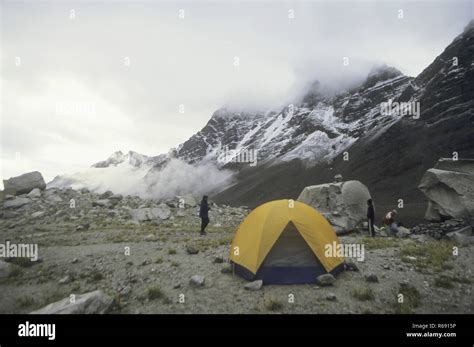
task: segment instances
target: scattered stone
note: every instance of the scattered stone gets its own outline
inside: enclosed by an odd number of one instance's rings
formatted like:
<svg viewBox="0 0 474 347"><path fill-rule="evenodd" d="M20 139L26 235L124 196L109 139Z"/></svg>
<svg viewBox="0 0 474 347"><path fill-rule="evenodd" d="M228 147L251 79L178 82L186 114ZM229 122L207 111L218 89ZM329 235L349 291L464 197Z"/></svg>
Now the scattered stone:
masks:
<svg viewBox="0 0 474 347"><path fill-rule="evenodd" d="M346 268L348 271L352 271L357 272L359 271L359 269L355 262L351 260L346 260Z"/></svg>
<svg viewBox="0 0 474 347"><path fill-rule="evenodd" d="M181 283L176 283L173 285L173 289L177 289L181 288Z"/></svg>
<svg viewBox="0 0 474 347"><path fill-rule="evenodd" d="M61 278L58 282L60 284L66 284L70 283L71 279L69 275L64 276L66 277Z"/></svg>
<svg viewBox="0 0 474 347"><path fill-rule="evenodd" d="M329 292L326 296L326 300L331 301L336 301L337 299L336 294L335 294L331 292L330 294Z"/></svg>
<svg viewBox="0 0 474 347"><path fill-rule="evenodd" d="M245 290L256 291L260 290L263 284L263 281L261 280L257 280L246 284L244 287Z"/></svg>
<svg viewBox="0 0 474 347"><path fill-rule="evenodd" d="M398 232L396 234L397 237L401 238L405 238L409 236L410 236L411 233L410 230L402 226L398 227Z"/></svg>
<svg viewBox="0 0 474 347"><path fill-rule="evenodd" d="M70 262L73 264L79 263L77 262L79 261L78 258L72 258L74 259Z"/></svg>
<svg viewBox="0 0 474 347"><path fill-rule="evenodd" d="M107 199L102 199L94 201L92 203L93 208L94 207L109 207L111 205L109 200Z"/></svg>
<svg viewBox="0 0 474 347"><path fill-rule="evenodd" d="M205 282L205 277L200 275L193 275L190 280L190 284L196 287L200 287L204 286Z"/></svg>
<svg viewBox="0 0 474 347"><path fill-rule="evenodd" d="M459 245L466 246L473 242L474 242L474 237L470 236L471 231L471 227L466 227L458 231L454 232L450 232L445 235L448 239L453 241L459 244Z"/></svg>
<svg viewBox="0 0 474 347"><path fill-rule="evenodd" d="M144 240L147 241L151 241L155 239L155 235L153 234L147 234L149 235L145 236Z"/></svg>
<svg viewBox="0 0 474 347"><path fill-rule="evenodd" d="M16 198L9 200L5 201L4 204L4 208L7 209L11 208L14 209L19 208L26 205L30 204L32 201L31 199L24 197L16 197Z"/></svg>
<svg viewBox="0 0 474 347"><path fill-rule="evenodd" d="M182 218L186 216L186 213L181 209L180 209L176 211L175 216L175 217L180 218Z"/></svg>
<svg viewBox="0 0 474 347"><path fill-rule="evenodd" d="M384 264L383 267L383 269L388 270L390 269L390 266L388 264Z"/></svg>
<svg viewBox="0 0 474 347"><path fill-rule="evenodd" d="M45 214L45 212L43 211L38 211L31 214L32 219L33 218L39 218L44 216Z"/></svg>
<svg viewBox="0 0 474 347"><path fill-rule="evenodd" d="M377 275L373 273L370 273L365 276L365 280L370 283L378 283L379 281Z"/></svg>
<svg viewBox="0 0 474 347"><path fill-rule="evenodd" d="M31 312L31 314L103 314L107 313L113 308L114 300L99 290L87 293L86 293L87 294L76 295L74 302L71 302L70 298L68 297L56 302L50 304L38 310Z"/></svg>
<svg viewBox="0 0 474 347"><path fill-rule="evenodd" d="M343 176L340 174L338 174L334 176L334 182L342 182L343 180Z"/></svg>
<svg viewBox="0 0 474 347"><path fill-rule="evenodd" d="M124 197L120 194L113 194L113 195L108 198L108 199L113 201L117 201L117 202L122 200L123 198Z"/></svg>
<svg viewBox="0 0 474 347"><path fill-rule="evenodd" d="M221 270L221 273L226 274L231 274L233 273L233 269L231 265L226 265L228 266L224 266Z"/></svg>
<svg viewBox="0 0 474 347"><path fill-rule="evenodd" d="M113 196L115 194L111 191L107 191L103 193L100 196L101 199L107 199Z"/></svg>
<svg viewBox="0 0 474 347"><path fill-rule="evenodd" d="M28 197L33 199L38 198L42 197L41 196L41 190L38 188L34 188L32 191L27 194Z"/></svg>
<svg viewBox="0 0 474 347"><path fill-rule="evenodd" d="M191 245L187 245L186 248L186 252L191 255L194 255L199 253L199 250L195 248L195 247Z"/></svg>
<svg viewBox="0 0 474 347"><path fill-rule="evenodd" d="M0 279L7 278L8 278L13 270L13 265L4 261L0 260Z"/></svg>
<svg viewBox="0 0 474 347"><path fill-rule="evenodd" d="M224 262L224 259L221 257L216 257L213 261L213 263L219 264Z"/></svg>
<svg viewBox="0 0 474 347"><path fill-rule="evenodd" d="M125 297L127 297L131 292L131 287L128 285L127 285L122 288L121 288L119 292L120 296Z"/></svg>
<svg viewBox="0 0 474 347"><path fill-rule="evenodd" d="M76 230L79 231L84 231L89 229L90 225L91 224L86 223L85 224L81 224L76 227Z"/></svg>
<svg viewBox="0 0 474 347"><path fill-rule="evenodd" d="M316 280L317 284L318 284L321 286L332 286L335 282L336 281L335 277L331 274L324 274L319 276L318 276Z"/></svg>

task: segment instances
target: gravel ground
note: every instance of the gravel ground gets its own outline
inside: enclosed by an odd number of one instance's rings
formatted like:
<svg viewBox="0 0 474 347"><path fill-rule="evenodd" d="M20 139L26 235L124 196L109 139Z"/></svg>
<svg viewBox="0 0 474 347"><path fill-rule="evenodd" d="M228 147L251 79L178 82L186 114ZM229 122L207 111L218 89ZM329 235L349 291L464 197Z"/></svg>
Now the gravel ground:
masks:
<svg viewBox="0 0 474 347"><path fill-rule="evenodd" d="M269 285L256 292L243 289L246 281L230 273L221 273L222 268L228 268L227 259L229 246L236 226L211 225L205 238L198 235L198 219L194 218L159 225L104 225L77 232L74 222L35 225L27 224L6 228L7 222L1 219L3 238L12 242L39 243L40 262L32 264L25 262L19 265L13 276L0 281L0 313L26 313L68 296L100 289L117 299L117 305L113 313L315 313L474 313L474 303L472 290L474 254L472 245L460 247L458 257L451 254L452 244L434 240L419 242L411 239L369 238L361 234L340 237L342 243L359 243L365 246L365 259L363 263L354 260L360 271L346 271L337 276L334 286L322 287L315 285ZM204 287L194 287L188 282L193 275L205 276ZM365 276L372 273L377 276L378 282L367 282ZM199 249L199 254L188 254L187 245ZM402 303L396 302L399 293L405 293L406 300Z"/></svg>

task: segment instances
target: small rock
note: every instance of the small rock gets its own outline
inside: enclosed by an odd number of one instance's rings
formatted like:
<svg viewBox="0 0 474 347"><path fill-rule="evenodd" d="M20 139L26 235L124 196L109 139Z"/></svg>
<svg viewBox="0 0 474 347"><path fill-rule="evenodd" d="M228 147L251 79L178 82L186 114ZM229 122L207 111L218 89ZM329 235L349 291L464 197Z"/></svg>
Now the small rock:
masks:
<svg viewBox="0 0 474 347"><path fill-rule="evenodd" d="M378 279L377 275L373 273L370 273L366 275L365 278L366 281L372 283L377 283L379 282Z"/></svg>
<svg viewBox="0 0 474 347"><path fill-rule="evenodd" d="M131 287L128 285L126 285L126 286L122 288L119 292L120 295L124 297L128 296L131 292Z"/></svg>
<svg viewBox="0 0 474 347"><path fill-rule="evenodd" d="M398 229L398 232L396 234L397 237L401 238L405 238L410 236L411 234L410 230L404 227L400 226Z"/></svg>
<svg viewBox="0 0 474 347"><path fill-rule="evenodd" d="M70 262L73 264L79 263L77 262L79 261L78 258L72 258L74 259Z"/></svg>
<svg viewBox="0 0 474 347"><path fill-rule="evenodd" d="M107 191L102 194L100 196L101 199L107 199L114 195L112 191Z"/></svg>
<svg viewBox="0 0 474 347"><path fill-rule="evenodd" d="M219 264L224 262L224 259L221 257L216 257L213 261L213 263L215 263Z"/></svg>
<svg viewBox="0 0 474 347"><path fill-rule="evenodd" d="M257 280L246 284L244 287L244 289L253 291L257 291L260 290L263 284L263 281L261 280Z"/></svg>
<svg viewBox="0 0 474 347"><path fill-rule="evenodd" d="M145 236L144 240L147 241L151 241L155 239L155 235L153 234L147 234L149 235Z"/></svg>
<svg viewBox="0 0 474 347"><path fill-rule="evenodd" d="M336 301L337 299L336 295L333 293L328 293L326 296L326 300L331 301Z"/></svg>
<svg viewBox="0 0 474 347"><path fill-rule="evenodd" d="M338 174L334 176L334 182L342 182L343 180L343 176L340 174Z"/></svg>
<svg viewBox="0 0 474 347"><path fill-rule="evenodd" d="M355 262L351 260L347 260L346 263L346 267L348 271L353 271L358 272L359 270L359 269Z"/></svg>
<svg viewBox="0 0 474 347"><path fill-rule="evenodd" d="M0 260L0 279L9 277L13 269L13 265L4 261Z"/></svg>
<svg viewBox="0 0 474 347"><path fill-rule="evenodd" d="M191 245L187 245L186 248L186 252L191 255L194 255L199 253L199 250L195 248L195 247Z"/></svg>
<svg viewBox="0 0 474 347"><path fill-rule="evenodd" d="M43 211L38 211L31 214L32 219L33 218L39 218L45 215L45 212Z"/></svg>
<svg viewBox="0 0 474 347"><path fill-rule="evenodd" d="M233 273L233 269L231 265L227 265L229 266L225 266L221 269L221 273L226 274L231 274Z"/></svg>
<svg viewBox="0 0 474 347"><path fill-rule="evenodd" d="M190 280L190 284L196 287L200 287L204 286L205 282L205 277L200 275L193 275Z"/></svg>
<svg viewBox="0 0 474 347"><path fill-rule="evenodd" d="M30 191L27 195L29 198L40 198L41 196L41 190L38 188L34 188L34 189Z"/></svg>
<svg viewBox="0 0 474 347"><path fill-rule="evenodd" d="M109 200L105 199L100 199L102 200L97 200L92 202L92 206L95 207L106 207L110 206L110 204Z"/></svg>
<svg viewBox="0 0 474 347"><path fill-rule="evenodd" d="M60 284L68 284L71 280L71 279L69 275L64 276L66 277L61 278L58 282Z"/></svg>
<svg viewBox="0 0 474 347"><path fill-rule="evenodd" d="M331 274L324 274L317 277L316 282L321 286L332 286L335 282L336 281L335 277Z"/></svg>
<svg viewBox="0 0 474 347"><path fill-rule="evenodd" d="M111 196L107 198L110 200L119 201L123 200L123 196L120 194L114 194Z"/></svg>
<svg viewBox="0 0 474 347"><path fill-rule="evenodd" d="M173 289L177 289L181 287L181 283L176 283L173 285Z"/></svg>
<svg viewBox="0 0 474 347"><path fill-rule="evenodd" d="M384 264L383 267L383 269L388 270L390 269L390 266L388 264Z"/></svg>
<svg viewBox="0 0 474 347"><path fill-rule="evenodd" d="M76 227L76 231L84 231L89 229L90 225L86 223L84 224L79 225Z"/></svg>

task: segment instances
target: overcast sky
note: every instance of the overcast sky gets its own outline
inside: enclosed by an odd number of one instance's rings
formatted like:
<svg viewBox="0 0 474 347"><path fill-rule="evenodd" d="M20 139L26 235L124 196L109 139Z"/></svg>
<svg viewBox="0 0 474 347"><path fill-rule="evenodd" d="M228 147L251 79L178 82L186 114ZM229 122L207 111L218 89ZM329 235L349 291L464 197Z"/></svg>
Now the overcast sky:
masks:
<svg viewBox="0 0 474 347"><path fill-rule="evenodd" d="M205 125L214 110L224 105L249 108L277 108L291 101L306 83L315 79L336 85L365 76L372 65L383 62L396 67L408 75L415 76L434 60L473 17L473 1L445 1L375 2L369 1L239 2L145 2L119 1L55 2L3 1L1 7L1 83L1 178L6 178L32 170L40 170L48 181L58 174L77 171L105 158L117 150L133 150L149 155L164 153L186 140ZM343 66L343 57L349 57L349 66ZM235 66L237 56L240 64Z"/></svg>

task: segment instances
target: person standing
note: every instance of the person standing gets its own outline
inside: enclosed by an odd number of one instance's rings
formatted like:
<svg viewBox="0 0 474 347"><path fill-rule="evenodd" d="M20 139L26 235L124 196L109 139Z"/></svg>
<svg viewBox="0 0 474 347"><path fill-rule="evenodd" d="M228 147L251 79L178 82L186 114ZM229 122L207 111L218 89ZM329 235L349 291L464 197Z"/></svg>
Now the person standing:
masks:
<svg viewBox="0 0 474 347"><path fill-rule="evenodd" d="M374 221L375 217L375 212L372 199L368 199L367 202L368 207L367 212L368 228L369 234L371 237L375 237Z"/></svg>
<svg viewBox="0 0 474 347"><path fill-rule="evenodd" d="M200 209L199 216L201 219L201 228L200 235L206 235L205 229L209 223L209 217L208 213L210 209L209 205L208 204L208 196L204 195L201 201L200 205Z"/></svg>

